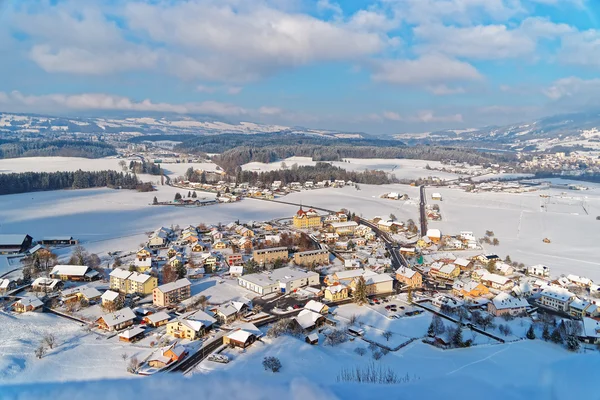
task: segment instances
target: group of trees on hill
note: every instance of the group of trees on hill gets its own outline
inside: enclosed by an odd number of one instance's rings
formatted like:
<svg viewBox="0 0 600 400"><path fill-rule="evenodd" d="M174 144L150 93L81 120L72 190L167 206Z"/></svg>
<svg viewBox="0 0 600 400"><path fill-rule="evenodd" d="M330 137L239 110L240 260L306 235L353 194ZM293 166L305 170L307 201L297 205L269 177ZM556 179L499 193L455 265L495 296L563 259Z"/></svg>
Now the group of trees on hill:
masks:
<svg viewBox="0 0 600 400"><path fill-rule="evenodd" d="M130 161L129 166L129 170L134 173L139 174L144 173L154 175L161 175L162 173L160 165L152 162L148 162L144 160L145 161Z"/></svg>
<svg viewBox="0 0 600 400"><path fill-rule="evenodd" d="M260 182L268 186L275 181L280 181L284 184L288 184L292 182L301 182L312 181L316 182L324 180L342 180L346 181L350 180L355 183L374 184L384 184L393 183L394 178L382 171L369 170L360 172L352 171L348 171L342 168L333 166L329 163L319 162L314 166L298 166L294 165L289 169L259 172L253 171L242 171L241 168L237 168L236 179L237 182L246 182L253 184Z"/></svg>
<svg viewBox="0 0 600 400"><path fill-rule="evenodd" d="M42 191L66 189L78 189L100 187L104 187L130 189L136 189L142 191L147 191L152 190L152 185L140 182L135 175L127 173L112 171L96 171L92 172L79 170L74 172L30 172L20 173L0 174L0 195L21 193L37 191Z"/></svg>
<svg viewBox="0 0 600 400"><path fill-rule="evenodd" d="M100 158L115 155L117 154L115 149L112 145L101 142L66 140L37 140L35 141L8 141L0 142L0 158L37 157L45 157L58 156L71 157Z"/></svg>

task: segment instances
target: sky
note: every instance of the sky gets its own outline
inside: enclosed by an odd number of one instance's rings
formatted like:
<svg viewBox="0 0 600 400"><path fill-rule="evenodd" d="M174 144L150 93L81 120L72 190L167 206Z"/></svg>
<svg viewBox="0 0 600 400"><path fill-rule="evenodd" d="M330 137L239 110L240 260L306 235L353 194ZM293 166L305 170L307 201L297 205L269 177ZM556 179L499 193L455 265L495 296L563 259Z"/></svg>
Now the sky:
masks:
<svg viewBox="0 0 600 400"><path fill-rule="evenodd" d="M228 121L243 121L380 134L469 128L518 122L553 114L600 108L600 2L591 0L145 0L0 0L0 111L50 113L67 116L80 113L147 112L205 115Z"/></svg>

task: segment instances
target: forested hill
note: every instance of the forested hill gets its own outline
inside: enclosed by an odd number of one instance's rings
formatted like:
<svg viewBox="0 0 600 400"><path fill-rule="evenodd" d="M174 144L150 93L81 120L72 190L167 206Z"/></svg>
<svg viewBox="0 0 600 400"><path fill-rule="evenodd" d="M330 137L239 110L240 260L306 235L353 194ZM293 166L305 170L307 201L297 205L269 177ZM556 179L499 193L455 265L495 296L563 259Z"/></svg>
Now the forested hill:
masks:
<svg viewBox="0 0 600 400"><path fill-rule="evenodd" d="M0 145L0 159L5 158L34 157L51 157L55 156L93 158L100 158L118 154L114 147L110 144L99 142L67 140L16 141L4 140Z"/></svg>
<svg viewBox="0 0 600 400"><path fill-rule="evenodd" d="M107 170L91 172L78 170L74 172L34 172L18 173L0 174L0 195L65 189L78 189L102 187L129 189L136 189L140 191L149 191L153 190L152 185L139 182L136 176L132 174Z"/></svg>

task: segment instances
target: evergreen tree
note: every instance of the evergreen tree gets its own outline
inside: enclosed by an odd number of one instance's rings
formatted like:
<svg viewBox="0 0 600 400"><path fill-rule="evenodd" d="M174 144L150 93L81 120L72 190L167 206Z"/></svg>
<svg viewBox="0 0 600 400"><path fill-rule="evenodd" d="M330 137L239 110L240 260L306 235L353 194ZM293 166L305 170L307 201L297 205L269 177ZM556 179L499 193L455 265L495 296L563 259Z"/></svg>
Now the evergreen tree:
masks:
<svg viewBox="0 0 600 400"><path fill-rule="evenodd" d="M551 341L557 344L561 344L563 343L563 339L561 334L558 328L555 328L552 333L551 336Z"/></svg>
<svg viewBox="0 0 600 400"><path fill-rule="evenodd" d="M547 324L544 324L542 336L543 340L547 341L551 339L551 337L549 329Z"/></svg>
<svg viewBox="0 0 600 400"><path fill-rule="evenodd" d="M180 201L182 198L181 194L180 193L176 193L174 197L175 202L176 201Z"/></svg>
<svg viewBox="0 0 600 400"><path fill-rule="evenodd" d="M434 337L435 335L435 329L433 319L429 326L427 331L427 335L431 337Z"/></svg>
<svg viewBox="0 0 600 400"><path fill-rule="evenodd" d="M580 344L577 338L573 336L568 336L566 342L567 349L574 352L578 351L580 347Z"/></svg>
<svg viewBox="0 0 600 400"><path fill-rule="evenodd" d="M192 198L197 198L197 194L195 190L192 194Z"/></svg>
<svg viewBox="0 0 600 400"><path fill-rule="evenodd" d="M367 291L366 284L365 280L363 276L359 276L356 280L355 287L353 292L353 296L354 300L357 304L361 305L367 302Z"/></svg>
<svg viewBox="0 0 600 400"><path fill-rule="evenodd" d="M157 205L158 203L157 197L155 196L153 200L153 205Z"/></svg>
<svg viewBox="0 0 600 400"><path fill-rule="evenodd" d="M191 196L191 191L188 191L188 193L187 197L190 198Z"/></svg>
<svg viewBox="0 0 600 400"><path fill-rule="evenodd" d="M463 342L462 335L462 331L461 327L457 325L452 333L451 340L452 345L456 347L463 347L464 343Z"/></svg>
<svg viewBox="0 0 600 400"><path fill-rule="evenodd" d="M527 339L534 340L536 337L534 330L533 325L530 325L530 326L526 334Z"/></svg>

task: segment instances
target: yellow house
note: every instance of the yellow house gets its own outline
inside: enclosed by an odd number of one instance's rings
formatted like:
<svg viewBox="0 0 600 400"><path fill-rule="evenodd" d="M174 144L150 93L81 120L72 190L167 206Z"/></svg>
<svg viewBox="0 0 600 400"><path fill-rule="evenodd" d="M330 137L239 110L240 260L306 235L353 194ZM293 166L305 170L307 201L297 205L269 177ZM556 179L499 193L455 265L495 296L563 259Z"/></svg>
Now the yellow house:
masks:
<svg viewBox="0 0 600 400"><path fill-rule="evenodd" d="M136 254L136 255L138 258L142 258L151 257L152 255L150 251L147 247L142 247Z"/></svg>
<svg viewBox="0 0 600 400"><path fill-rule="evenodd" d="M430 275L434 276L436 278L444 279L449 280L453 280L460 275L460 268L453 264L446 264L440 267L439 266L435 267L433 265L430 271Z"/></svg>
<svg viewBox="0 0 600 400"><path fill-rule="evenodd" d="M219 240L215 242L214 243L212 247L214 249L222 250L227 248L227 244L225 241Z"/></svg>
<svg viewBox="0 0 600 400"><path fill-rule="evenodd" d="M420 288L422 285L422 276L419 272L403 266L396 270L396 280L409 287L414 288Z"/></svg>
<svg viewBox="0 0 600 400"><path fill-rule="evenodd" d="M129 286L128 293L144 295L152 294L153 289L157 287L157 278L150 275L137 273L138 272L132 272L131 276L129 276L128 281Z"/></svg>
<svg viewBox="0 0 600 400"><path fill-rule="evenodd" d="M322 223L320 215L313 209L309 209L308 211L304 211L301 206L293 218L293 223L294 227L300 229L304 229L316 227L321 227Z"/></svg>
<svg viewBox="0 0 600 400"><path fill-rule="evenodd" d="M330 301L339 301L348 298L348 288L342 284L337 283L333 285L326 288L324 292L324 298Z"/></svg>
<svg viewBox="0 0 600 400"><path fill-rule="evenodd" d="M488 288L480 283L473 281L467 282L469 283L458 282L453 285L452 294L456 296L470 298L475 298L485 296L490 293Z"/></svg>

